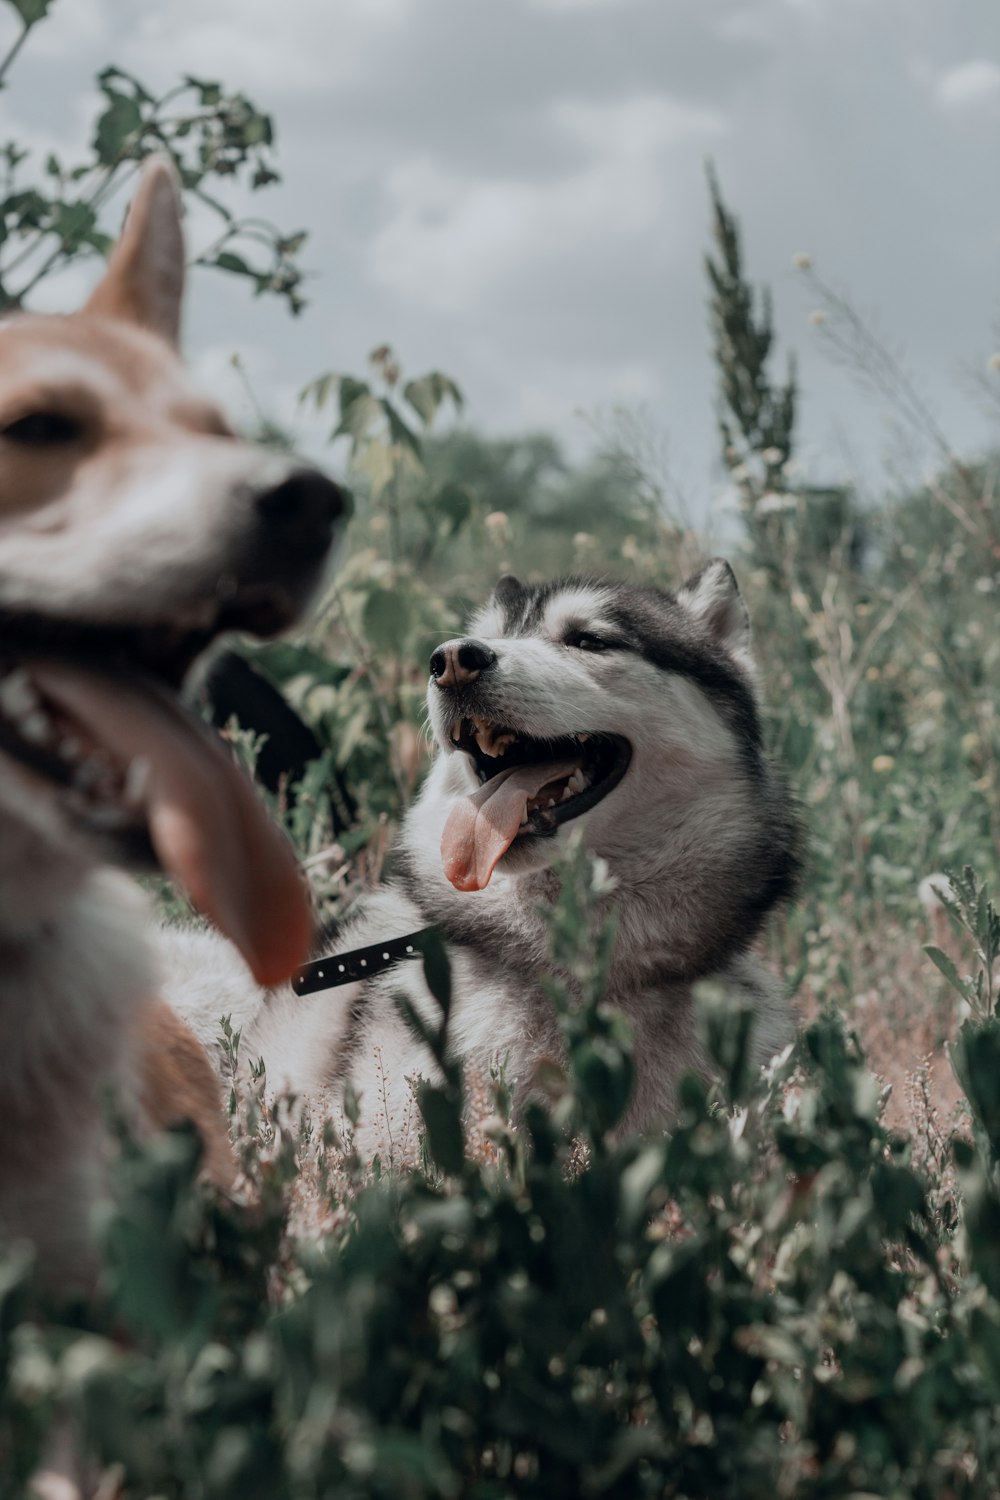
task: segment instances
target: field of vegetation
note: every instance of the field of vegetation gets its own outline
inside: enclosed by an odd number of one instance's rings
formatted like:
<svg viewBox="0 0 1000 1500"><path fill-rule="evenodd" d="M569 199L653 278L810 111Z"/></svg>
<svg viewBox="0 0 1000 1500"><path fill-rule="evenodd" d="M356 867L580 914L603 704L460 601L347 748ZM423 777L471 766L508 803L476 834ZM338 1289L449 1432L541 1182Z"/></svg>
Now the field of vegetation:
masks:
<svg viewBox="0 0 1000 1500"><path fill-rule="evenodd" d="M440 1010L445 1084L422 1091L423 1167L363 1162L322 1122L295 1126L261 1079L230 1101L246 1186L240 1202L223 1202L195 1183L197 1147L185 1131L144 1147L122 1136L118 1202L106 1221L107 1277L97 1306L65 1308L38 1294L28 1252L3 1250L0 1279L0 1495L21 1495L55 1420L71 1413L99 1465L104 1500L403 1500L669 1496L705 1500L888 1496L924 1500L1000 1496L1000 921L988 895L1000 845L1000 511L995 457L955 454L902 367L804 259L819 335L899 422L933 441L938 465L926 484L861 508L851 490L806 484L797 454L795 369L779 367L766 299L750 282L736 224L712 179L706 292L719 377L720 447L738 505L739 531L727 546L750 606L767 701L769 739L801 801L809 842L802 892L767 937L802 1021L798 1043L759 1079L746 1066L748 1018L727 995L704 993L701 1016L719 1083L686 1082L669 1138L615 1142L631 1079L631 1038L600 997L608 939L591 918L594 873L583 848L572 853L550 928L568 1064L514 1133L501 1080L468 1080L445 1058L450 975L441 949L424 961ZM612 414L594 460L574 468L546 435L486 439L461 421L461 373L410 373L384 345L364 372L319 374L302 399L329 418L332 466L343 471L356 501L342 567L306 638L245 649L314 729L324 748L285 815L323 911L338 914L380 876L430 753L421 723L427 656L501 574L609 573L675 587L711 546L677 515L653 437L630 412ZM66 260L107 247L102 205L148 149L175 153L188 191L217 206L225 177L274 181L271 121L216 82L188 80L167 102L109 69L90 159L38 164L5 147L0 288L11 306ZM219 213L219 237L198 259L299 307L301 240ZM29 31L46 20L47 0L9 0ZM982 390L1000 416L1000 371L990 370ZM256 747L234 727L232 739L252 763Z"/></svg>

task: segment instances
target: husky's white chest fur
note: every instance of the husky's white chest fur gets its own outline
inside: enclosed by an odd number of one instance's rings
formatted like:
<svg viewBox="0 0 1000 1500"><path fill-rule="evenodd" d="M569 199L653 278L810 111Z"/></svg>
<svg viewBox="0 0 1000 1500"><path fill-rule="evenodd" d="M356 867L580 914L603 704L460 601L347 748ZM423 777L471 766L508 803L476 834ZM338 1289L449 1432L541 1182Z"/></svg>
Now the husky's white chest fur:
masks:
<svg viewBox="0 0 1000 1500"><path fill-rule="evenodd" d="M523 1100L539 1060L560 1055L559 1031L540 984L549 956L543 909L557 891L551 857L571 827L579 826L612 875L619 930L607 997L624 1011L636 1033L637 1085L626 1124L642 1129L669 1118L679 1074L703 1065L692 1017L692 986L699 978L718 977L749 998L757 1014L756 1053L762 1062L787 1039L791 1023L779 987L751 951L767 913L792 889L798 832L788 795L763 753L748 617L731 569L718 559L674 594L612 582L570 580L531 588L503 579L465 638L447 643L432 656L428 706L439 751L422 793L402 825L397 873L336 935L334 947L345 952L435 924L450 944L454 996L449 1039L456 1054L482 1069L503 1060L517 1100ZM395 1149L412 1115L411 1078L432 1068L398 1014L392 997L402 989L430 1017L435 1011L417 964L403 964L365 983L296 998L289 989L261 992L231 952L209 933L172 930L163 935L169 998L209 1045L226 1013L243 1029L245 1058L264 1057L271 1085L311 1097L336 1115L345 1081L361 1091L363 1147Z"/></svg>

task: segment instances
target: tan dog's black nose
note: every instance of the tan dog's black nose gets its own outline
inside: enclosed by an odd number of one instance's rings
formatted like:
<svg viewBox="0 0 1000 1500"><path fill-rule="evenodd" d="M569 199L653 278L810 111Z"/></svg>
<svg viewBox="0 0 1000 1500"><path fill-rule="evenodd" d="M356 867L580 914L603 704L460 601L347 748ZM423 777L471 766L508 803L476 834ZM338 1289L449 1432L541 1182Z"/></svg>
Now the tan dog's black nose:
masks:
<svg viewBox="0 0 1000 1500"><path fill-rule="evenodd" d="M269 544L290 557L297 556L309 559L324 552L332 542L336 525L348 508L342 491L319 470L303 466L290 474L280 483L257 494L254 499L255 509Z"/></svg>
<svg viewBox="0 0 1000 1500"><path fill-rule="evenodd" d="M430 659L430 673L438 688L454 690L468 685L477 680L482 672L493 666L497 660L496 654L483 642L471 639L446 642L434 652Z"/></svg>

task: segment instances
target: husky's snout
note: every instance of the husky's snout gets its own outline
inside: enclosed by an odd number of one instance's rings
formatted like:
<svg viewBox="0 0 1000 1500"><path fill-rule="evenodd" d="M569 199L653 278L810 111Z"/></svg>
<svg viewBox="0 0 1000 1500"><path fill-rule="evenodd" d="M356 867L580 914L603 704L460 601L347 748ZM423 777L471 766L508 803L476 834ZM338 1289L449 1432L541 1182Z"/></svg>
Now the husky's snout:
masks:
<svg viewBox="0 0 1000 1500"><path fill-rule="evenodd" d="M463 688L478 680L482 672L495 666L497 659L496 653L484 642L474 639L458 639L442 644L430 657L430 674L437 688L444 690L455 690Z"/></svg>

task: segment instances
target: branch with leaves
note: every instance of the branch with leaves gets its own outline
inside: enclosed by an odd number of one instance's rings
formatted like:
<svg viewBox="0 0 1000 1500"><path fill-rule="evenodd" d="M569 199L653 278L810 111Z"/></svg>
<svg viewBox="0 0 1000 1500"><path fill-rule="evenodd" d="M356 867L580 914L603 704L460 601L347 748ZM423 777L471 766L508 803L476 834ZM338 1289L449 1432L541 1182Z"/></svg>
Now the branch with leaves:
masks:
<svg viewBox="0 0 1000 1500"><path fill-rule="evenodd" d="M188 76L159 96L133 75L118 67L107 67L96 78L103 102L94 124L89 156L72 164L51 152L38 171L29 153L10 140L0 147L0 311L23 305L43 280L82 256L107 254L118 226L106 216L112 200L130 183L142 158L154 152L167 153L175 163L185 194L201 203L218 222L218 229L193 262L250 280L255 294L281 297L294 314L302 310L304 275L297 258L306 238L304 231L285 233L265 218L237 214L217 195L216 184L232 178L255 192L281 180L273 161L274 127L271 118L240 92L227 90L221 83ZM19 30L0 63L0 86L9 87L9 73L35 28L47 18L53 0L5 0L18 17Z"/></svg>

